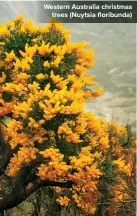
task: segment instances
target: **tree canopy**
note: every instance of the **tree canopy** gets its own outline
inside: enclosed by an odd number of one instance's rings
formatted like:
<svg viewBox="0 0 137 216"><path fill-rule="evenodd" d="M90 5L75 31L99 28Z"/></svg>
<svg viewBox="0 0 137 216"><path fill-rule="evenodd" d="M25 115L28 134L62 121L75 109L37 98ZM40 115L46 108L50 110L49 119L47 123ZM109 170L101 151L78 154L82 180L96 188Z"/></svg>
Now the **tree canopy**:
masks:
<svg viewBox="0 0 137 216"><path fill-rule="evenodd" d="M0 174L7 177L9 181L8 189L2 188L2 196L0 200L0 210L8 209L16 206L23 201L32 193L41 187L48 186L52 187L57 193L57 202L62 206L74 205L83 215L88 213L99 215L100 208L103 204L103 209L112 214L117 211L122 201L131 199L131 195L129 192L126 177L132 177L132 170L134 169L135 139L133 136L129 136L127 128L119 125L114 122L108 122L92 113L84 111L84 105L87 99L93 100L102 95L102 88L98 86L94 79L94 76L88 76L87 69L91 69L95 63L95 56L90 44L85 41L76 43L72 43L70 39L70 31L66 30L62 25L54 20L43 26L37 26L30 21L26 21L20 14L15 20L7 22L5 25L0 24L0 114L2 121L5 116L10 119L4 123L1 123L0 146L1 150L0 167ZM109 202L109 206L104 204Z"/></svg>

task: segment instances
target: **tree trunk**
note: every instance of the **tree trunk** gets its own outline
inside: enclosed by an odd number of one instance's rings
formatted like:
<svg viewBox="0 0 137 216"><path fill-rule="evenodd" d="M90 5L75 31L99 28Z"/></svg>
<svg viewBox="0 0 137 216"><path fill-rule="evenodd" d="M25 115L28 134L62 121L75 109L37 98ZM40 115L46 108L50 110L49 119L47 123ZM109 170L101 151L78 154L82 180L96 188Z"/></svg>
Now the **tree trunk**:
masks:
<svg viewBox="0 0 137 216"><path fill-rule="evenodd" d="M4 216L4 210L3 210L1 211L0 212L0 216Z"/></svg>
<svg viewBox="0 0 137 216"><path fill-rule="evenodd" d="M0 196L2 199L2 194L3 186L2 181L2 177L0 175ZM4 216L4 210L0 210L0 216Z"/></svg>

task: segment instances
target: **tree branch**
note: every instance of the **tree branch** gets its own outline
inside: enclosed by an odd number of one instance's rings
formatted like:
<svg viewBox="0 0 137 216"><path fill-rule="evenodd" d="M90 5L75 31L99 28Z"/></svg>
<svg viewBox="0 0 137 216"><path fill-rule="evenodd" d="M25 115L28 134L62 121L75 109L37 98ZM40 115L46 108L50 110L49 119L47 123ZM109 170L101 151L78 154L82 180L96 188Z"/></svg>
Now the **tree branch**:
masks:
<svg viewBox="0 0 137 216"><path fill-rule="evenodd" d="M17 152L19 148L19 146L15 147L17 148L12 149L11 150L10 145L6 144L5 147L4 152L3 150L3 154L0 159L0 175L2 175L6 169L9 163L11 158L13 155L13 154Z"/></svg>
<svg viewBox="0 0 137 216"><path fill-rule="evenodd" d="M73 184L74 183L70 181L66 182L61 182L47 181L43 181L41 180L37 183L33 185L30 189L26 190L24 188L24 184L23 186L22 181L23 180L19 179L18 180L14 187L9 194L5 195L0 201L0 211L9 209L14 207L18 205L25 200L30 195L35 191L41 187L48 186L56 186L66 188L71 188Z"/></svg>
<svg viewBox="0 0 137 216"><path fill-rule="evenodd" d="M14 153L16 153L20 147L19 145L13 149L11 149L10 145L5 141L2 131L1 127L0 130L0 147L1 151L0 166L0 175L2 175L3 174L5 169L6 169L10 161L10 160Z"/></svg>
<svg viewBox="0 0 137 216"><path fill-rule="evenodd" d="M7 147L8 146L4 138L1 127L0 125L0 147L3 153L5 149L5 145Z"/></svg>
<svg viewBox="0 0 137 216"><path fill-rule="evenodd" d="M31 188L26 191L27 196L28 196L41 187L50 186L66 188L71 188L72 187L74 183L72 181L62 182L51 181L43 180L45 181L41 180L37 183L35 184L31 187Z"/></svg>

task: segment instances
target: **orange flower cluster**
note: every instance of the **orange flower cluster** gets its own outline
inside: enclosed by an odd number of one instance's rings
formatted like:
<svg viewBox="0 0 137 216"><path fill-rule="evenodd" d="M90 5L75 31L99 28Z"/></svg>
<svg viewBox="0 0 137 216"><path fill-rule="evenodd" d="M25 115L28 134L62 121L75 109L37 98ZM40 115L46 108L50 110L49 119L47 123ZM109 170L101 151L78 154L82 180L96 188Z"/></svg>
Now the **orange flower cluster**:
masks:
<svg viewBox="0 0 137 216"><path fill-rule="evenodd" d="M67 206L70 200L68 197L64 196L65 197L61 197L56 200L58 203L59 201L59 204L63 206Z"/></svg>
<svg viewBox="0 0 137 216"><path fill-rule="evenodd" d="M64 180L65 176L67 176L69 168L69 166L65 163L67 162L62 161L62 160L64 156L61 154L60 154L58 149L50 148L42 152L39 153L42 154L45 159L49 160L45 166L45 164L41 164L41 165L38 169L38 175L39 175L41 179L46 180L46 179L53 180L58 180L56 179L60 178L60 180Z"/></svg>
<svg viewBox="0 0 137 216"><path fill-rule="evenodd" d="M32 161L32 160L36 159L36 154L38 153L38 149L34 148L21 147L17 154L17 155L14 156L11 160L9 167L10 171L9 169L9 174L10 176L14 176L20 169L23 163L27 163Z"/></svg>

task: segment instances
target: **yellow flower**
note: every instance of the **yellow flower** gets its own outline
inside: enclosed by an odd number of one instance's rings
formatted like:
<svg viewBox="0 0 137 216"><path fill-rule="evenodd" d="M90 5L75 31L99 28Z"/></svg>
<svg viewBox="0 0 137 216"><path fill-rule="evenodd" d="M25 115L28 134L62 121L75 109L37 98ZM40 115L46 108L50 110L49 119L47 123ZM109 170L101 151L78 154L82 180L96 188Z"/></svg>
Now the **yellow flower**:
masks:
<svg viewBox="0 0 137 216"><path fill-rule="evenodd" d="M40 72L37 76L36 74L36 78L39 80L41 80L45 78L45 75L41 73Z"/></svg>
<svg viewBox="0 0 137 216"><path fill-rule="evenodd" d="M2 71L2 76L0 78L0 83L1 83L5 82L6 78L6 74L3 72Z"/></svg>
<svg viewBox="0 0 137 216"><path fill-rule="evenodd" d="M51 61L51 65L56 66L54 67L58 67L63 57L59 56L57 57L56 58L52 63Z"/></svg>
<svg viewBox="0 0 137 216"><path fill-rule="evenodd" d="M2 24L0 24L0 36L2 37L8 35L10 35L10 33L8 29Z"/></svg>
<svg viewBox="0 0 137 216"><path fill-rule="evenodd" d="M58 83L61 81L62 81L63 78L58 75L55 76L53 71L51 71L50 76L50 77L56 85Z"/></svg>
<svg viewBox="0 0 137 216"><path fill-rule="evenodd" d="M108 136L104 136L106 137L101 137L100 142L101 146L102 144L103 149L105 149L109 148L109 141Z"/></svg>
<svg viewBox="0 0 137 216"><path fill-rule="evenodd" d="M29 32L29 34L32 34L37 32L39 28L33 24L31 20L27 21L22 22L21 26L20 27L20 31L24 33L27 32Z"/></svg>
<svg viewBox="0 0 137 216"><path fill-rule="evenodd" d="M49 62L47 61L45 61L43 65L45 67L49 68L50 66Z"/></svg>
<svg viewBox="0 0 137 216"><path fill-rule="evenodd" d="M14 156L10 161L9 168L9 175L13 177L19 170L25 161L27 163L31 161L31 160L35 160L36 158L36 154L38 153L38 149L34 148L21 147L17 154L15 155Z"/></svg>
<svg viewBox="0 0 137 216"><path fill-rule="evenodd" d="M80 136L76 133L75 133L70 134L72 135L66 136L66 139L68 142L79 143L84 141L80 139Z"/></svg>
<svg viewBox="0 0 137 216"><path fill-rule="evenodd" d="M38 50L39 54L43 56L43 55L51 53L50 52L49 44L50 46L49 42L48 44L45 44L45 43L43 40L42 43L40 47L38 47Z"/></svg>
<svg viewBox="0 0 137 216"><path fill-rule="evenodd" d="M58 202L59 202L59 204L63 206L67 206L69 203L70 199L68 197L64 196L65 197L61 197L55 200Z"/></svg>
<svg viewBox="0 0 137 216"><path fill-rule="evenodd" d="M9 20L9 22L8 20L6 24L7 28L11 28L14 29L15 27L15 23L14 22Z"/></svg>
<svg viewBox="0 0 137 216"><path fill-rule="evenodd" d="M114 159L113 164L117 165L117 169L122 172L126 174L127 176L131 176L131 168L130 164L128 164L126 165L124 160L121 158L117 159L119 160L115 160Z"/></svg>
<svg viewBox="0 0 137 216"><path fill-rule="evenodd" d="M16 59L17 58L13 50L9 53L5 52L6 56L6 57L5 61L10 62Z"/></svg>
<svg viewBox="0 0 137 216"><path fill-rule="evenodd" d="M24 18L22 14L20 14L16 17L15 21L18 22L24 21L23 20Z"/></svg>

